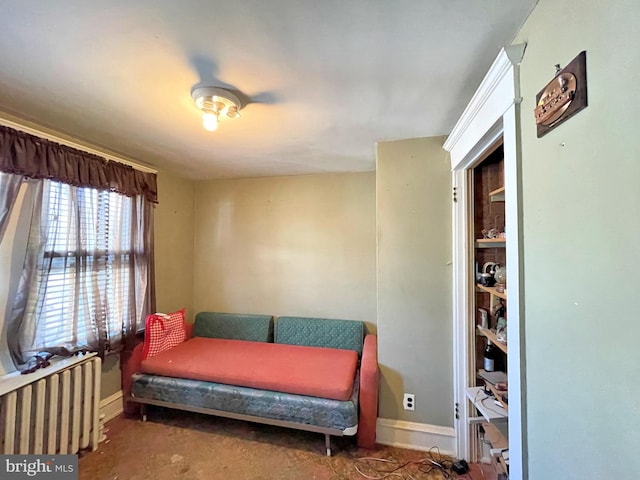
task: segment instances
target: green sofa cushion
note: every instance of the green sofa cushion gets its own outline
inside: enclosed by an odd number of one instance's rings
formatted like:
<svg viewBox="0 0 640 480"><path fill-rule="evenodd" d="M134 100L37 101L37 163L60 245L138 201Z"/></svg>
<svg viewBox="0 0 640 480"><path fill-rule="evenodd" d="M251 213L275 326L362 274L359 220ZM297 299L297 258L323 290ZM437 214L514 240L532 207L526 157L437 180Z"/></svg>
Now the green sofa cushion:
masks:
<svg viewBox="0 0 640 480"><path fill-rule="evenodd" d="M320 347L324 347L357 351L361 356L365 329L363 321L297 317L279 317L276 322L275 343Z"/></svg>
<svg viewBox="0 0 640 480"><path fill-rule="evenodd" d="M238 340L243 340L265 342L273 342L273 336L274 326L273 317L268 315L226 313L212 312L201 312L196 315L194 324L193 333L193 337L205 337Z"/></svg>

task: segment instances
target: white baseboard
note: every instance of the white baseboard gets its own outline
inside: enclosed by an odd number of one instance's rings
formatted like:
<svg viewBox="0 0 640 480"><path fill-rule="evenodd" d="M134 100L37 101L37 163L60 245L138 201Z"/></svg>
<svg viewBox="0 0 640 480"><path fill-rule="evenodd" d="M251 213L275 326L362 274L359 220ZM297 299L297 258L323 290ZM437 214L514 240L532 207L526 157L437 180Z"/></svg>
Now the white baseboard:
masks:
<svg viewBox="0 0 640 480"><path fill-rule="evenodd" d="M106 398L101 400L99 405L100 413L105 415L104 422L105 423L118 416L123 412L123 391L119 391Z"/></svg>
<svg viewBox="0 0 640 480"><path fill-rule="evenodd" d="M442 454L455 456L456 446L456 436L454 428L382 418L378 418L376 429L376 443L402 448L424 451L428 451L436 446Z"/></svg>

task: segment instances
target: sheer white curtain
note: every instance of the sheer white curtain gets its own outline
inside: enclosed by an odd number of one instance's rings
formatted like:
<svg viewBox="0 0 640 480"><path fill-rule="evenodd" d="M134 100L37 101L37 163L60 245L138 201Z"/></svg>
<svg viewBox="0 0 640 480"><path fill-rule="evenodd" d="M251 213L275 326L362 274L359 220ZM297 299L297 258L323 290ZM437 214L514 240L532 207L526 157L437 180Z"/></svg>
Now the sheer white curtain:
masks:
<svg viewBox="0 0 640 480"><path fill-rule="evenodd" d="M9 314L10 304L13 298L18 279L13 277L18 274L15 270L14 259L20 256L20 247L24 249L25 241L15 241L15 233L13 228L7 229L12 210L20 209L20 202L16 201L23 180L23 176L0 172L0 329L0 376L15 371L15 365L10 356L7 346L7 339L6 324ZM23 237L26 239L26 232Z"/></svg>
<svg viewBox="0 0 640 480"><path fill-rule="evenodd" d="M12 207L14 204L18 194L23 178L21 175L17 175L0 172L0 242L2 241L8 222Z"/></svg>
<svg viewBox="0 0 640 480"><path fill-rule="evenodd" d="M8 334L10 352L16 365L23 365L40 352L55 354L70 354L82 348L102 353L119 350L125 340L144 328L144 319L150 308L153 297L150 279L153 273L152 224L153 205L141 196L130 197L114 192L70 185L48 180L40 180L34 204L26 258L18 294L13 305Z"/></svg>

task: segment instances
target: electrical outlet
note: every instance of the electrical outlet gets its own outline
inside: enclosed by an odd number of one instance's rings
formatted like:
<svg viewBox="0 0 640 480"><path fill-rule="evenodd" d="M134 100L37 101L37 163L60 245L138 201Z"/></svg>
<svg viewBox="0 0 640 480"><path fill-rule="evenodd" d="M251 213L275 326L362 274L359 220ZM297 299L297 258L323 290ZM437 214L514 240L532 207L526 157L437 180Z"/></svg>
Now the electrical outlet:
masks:
<svg viewBox="0 0 640 480"><path fill-rule="evenodd" d="M415 411L415 394L405 393L403 399L403 406L405 410Z"/></svg>

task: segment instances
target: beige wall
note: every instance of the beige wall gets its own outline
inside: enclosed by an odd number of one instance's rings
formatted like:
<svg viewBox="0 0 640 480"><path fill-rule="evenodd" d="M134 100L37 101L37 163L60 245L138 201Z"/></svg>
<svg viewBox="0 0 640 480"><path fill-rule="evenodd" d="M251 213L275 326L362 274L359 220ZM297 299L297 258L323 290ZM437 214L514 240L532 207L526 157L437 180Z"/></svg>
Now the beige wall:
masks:
<svg viewBox="0 0 640 480"><path fill-rule="evenodd" d="M159 171L158 176L158 185L159 203L156 208L154 217L155 227L155 258L157 310L161 312L170 312L185 308L188 322L193 318L194 266L194 210L195 182L180 177L168 171Z"/></svg>
<svg viewBox="0 0 640 480"><path fill-rule="evenodd" d="M522 104L522 197L524 240L524 292L528 442L530 479L636 479L640 470L640 457L636 451L640 441L639 417L640 413L640 351L637 344L640 337L640 217L639 102L640 56L633 40L640 39L640 9L636 0L596 1L541 0L515 40L528 43L521 68ZM582 50L587 50L588 107L541 139L536 138L533 111L536 93L554 76L554 63L565 65Z"/></svg>
<svg viewBox="0 0 640 480"><path fill-rule="evenodd" d="M442 148L444 137L434 137L379 143L377 147L377 223L378 255L377 288L379 347L379 361L381 370L380 417L443 426L453 426L452 309L451 232L451 177L448 156ZM415 411L404 411L402 404L404 392L415 394Z"/></svg>
<svg viewBox="0 0 640 480"><path fill-rule="evenodd" d="M120 391L121 389L121 374L119 356L115 354L105 357L102 364L101 389L101 399L104 399Z"/></svg>
<svg viewBox="0 0 640 480"><path fill-rule="evenodd" d="M353 319L366 321L370 330L374 329L376 316L375 261L375 172L362 173L317 175L206 181L196 183L195 212L195 311L220 311Z"/></svg>

